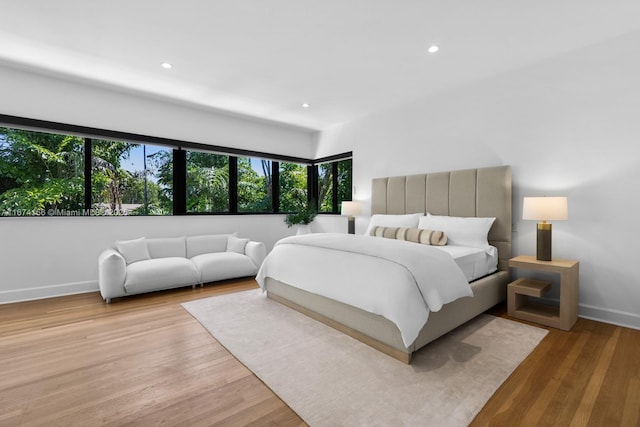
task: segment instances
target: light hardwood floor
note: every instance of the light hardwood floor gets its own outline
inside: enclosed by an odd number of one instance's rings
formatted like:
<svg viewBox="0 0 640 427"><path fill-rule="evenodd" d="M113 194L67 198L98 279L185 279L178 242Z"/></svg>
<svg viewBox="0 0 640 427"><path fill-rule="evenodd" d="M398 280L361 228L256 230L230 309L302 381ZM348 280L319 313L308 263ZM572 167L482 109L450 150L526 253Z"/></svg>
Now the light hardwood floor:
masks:
<svg viewBox="0 0 640 427"><path fill-rule="evenodd" d="M256 288L254 280L237 280L193 290L188 288L119 299L106 306L97 293L85 294L0 306L0 425L224 425L304 425L303 421L260 381L221 346L179 304L184 301ZM522 426L640 426L640 331L579 319L571 332L548 328L550 333L492 397L471 425ZM507 318L506 308L498 306L489 313Z"/></svg>

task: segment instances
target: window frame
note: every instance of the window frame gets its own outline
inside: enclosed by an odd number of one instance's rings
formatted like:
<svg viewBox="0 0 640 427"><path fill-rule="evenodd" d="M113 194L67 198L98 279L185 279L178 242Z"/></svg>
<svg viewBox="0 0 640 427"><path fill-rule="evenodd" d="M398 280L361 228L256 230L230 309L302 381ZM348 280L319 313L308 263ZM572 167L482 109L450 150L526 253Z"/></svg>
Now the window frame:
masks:
<svg viewBox="0 0 640 427"><path fill-rule="evenodd" d="M353 157L352 152L346 152L318 159L310 159L271 153L198 143L180 140L62 123L0 114L0 126L39 132L59 133L77 136L84 139L84 186L85 192L84 199L85 211L90 212L92 204L91 182L92 168L92 139L121 141L129 143L162 146L172 149L173 153L173 214L168 216L195 215L259 215L280 214L280 162L301 164L307 166L307 201L317 205L318 199L317 164L332 162L334 181L332 199L332 212L325 212L321 214L339 214L336 183L338 162ZM190 149L214 154L227 155L229 159L229 212L187 212L187 159L186 152ZM271 161L272 179L271 212L238 212L238 170L237 163L238 157L258 158ZM25 216L32 219L38 216ZM136 215L140 216L155 216L153 215Z"/></svg>
<svg viewBox="0 0 640 427"><path fill-rule="evenodd" d="M282 163L294 164L302 166L306 166L306 198L305 202L308 204L312 202L313 199L312 186L309 179L310 175L310 171L314 166L297 163L289 162L278 162L277 167L277 191L277 195L273 195L277 198L277 212L287 214L292 212L287 210L283 210L281 204L281 190L282 186L280 180Z"/></svg>
<svg viewBox="0 0 640 427"><path fill-rule="evenodd" d="M208 215L229 214L232 210L232 191L235 196L236 204L237 204L237 179L232 179L231 174L232 168L237 175L237 157L231 156L227 154L205 150L184 150L174 149L174 157L176 151L180 151L180 153L184 153L185 183L184 187L180 186L179 188L184 188L185 193L184 196L184 203L185 215L201 215L203 214ZM199 152L213 155L226 156L228 165L228 193L227 195L229 203L228 211L213 211L191 212L187 212L188 192L188 184L187 180L188 176L187 157L187 151L197 151Z"/></svg>
<svg viewBox="0 0 640 427"><path fill-rule="evenodd" d="M314 185L312 189L313 193L313 197L318 207L318 214L338 215L341 214L341 201L339 198L339 164L340 162L353 159L352 152L341 154L318 159L314 162L313 169L311 172L313 175L312 179ZM319 209L319 171L318 166L321 164L327 164L331 164L332 184L332 192L331 196L332 204L332 210L329 212L320 212ZM353 176L353 162L351 162L351 176ZM353 196L353 190L351 187L351 200Z"/></svg>

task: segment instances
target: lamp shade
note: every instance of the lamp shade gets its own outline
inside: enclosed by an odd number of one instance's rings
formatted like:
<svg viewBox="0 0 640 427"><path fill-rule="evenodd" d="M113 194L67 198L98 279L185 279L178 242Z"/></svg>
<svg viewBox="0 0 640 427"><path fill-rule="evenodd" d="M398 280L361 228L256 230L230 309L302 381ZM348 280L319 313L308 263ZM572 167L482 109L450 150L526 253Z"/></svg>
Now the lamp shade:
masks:
<svg viewBox="0 0 640 427"><path fill-rule="evenodd" d="M568 212L567 197L524 197L523 202L523 220L540 220L544 221L557 220L568 220Z"/></svg>
<svg viewBox="0 0 640 427"><path fill-rule="evenodd" d="M355 216L360 214L361 212L361 206L359 202L353 201L343 201L341 205L341 215L351 216Z"/></svg>

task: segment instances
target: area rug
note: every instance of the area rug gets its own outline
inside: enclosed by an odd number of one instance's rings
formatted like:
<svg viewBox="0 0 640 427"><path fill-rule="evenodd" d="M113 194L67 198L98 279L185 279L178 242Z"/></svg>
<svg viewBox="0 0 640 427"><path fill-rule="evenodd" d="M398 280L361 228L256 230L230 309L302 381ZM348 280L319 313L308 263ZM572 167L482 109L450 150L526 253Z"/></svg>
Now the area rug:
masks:
<svg viewBox="0 0 640 427"><path fill-rule="evenodd" d="M188 302L183 305L218 341L255 374L311 426L467 426L496 390L546 335L546 330L487 315L482 315L435 341L414 354L411 365L404 364L340 332L267 298L259 289Z"/></svg>

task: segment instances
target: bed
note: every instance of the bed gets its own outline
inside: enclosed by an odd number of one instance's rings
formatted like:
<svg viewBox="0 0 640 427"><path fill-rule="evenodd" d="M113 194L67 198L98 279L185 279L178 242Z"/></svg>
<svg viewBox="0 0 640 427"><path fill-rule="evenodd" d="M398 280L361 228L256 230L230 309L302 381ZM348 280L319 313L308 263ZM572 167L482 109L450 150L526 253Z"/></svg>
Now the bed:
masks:
<svg viewBox="0 0 640 427"><path fill-rule="evenodd" d="M483 266L487 259L479 261L464 250L448 261L436 254L443 269L455 261L461 274L467 277L464 284L472 291L472 296L464 296L441 305L438 311L427 309L428 320L413 333L407 334L393 317L358 308L359 304L347 303L307 290L315 288L297 283L306 281L300 275L270 274L269 265L280 264L282 270L287 265L293 266L306 257L316 257L315 263L310 259L307 279L315 283L328 283L337 288L356 288L366 295L367 280L380 280L380 276L393 270L391 262L377 271L369 272L360 254L350 254L351 246L361 246L362 241L375 242L388 240L380 237L318 236L308 238L313 240L346 241L342 248L312 249L302 245L295 251L289 250L288 256L269 255L259 274L259 282L270 298L339 330L405 363L410 363L413 352L504 300L509 279L508 260L511 256L511 171L509 166L494 167L382 178L372 180L371 212L375 217L386 215L428 214L441 217L478 218L494 218L487 237L494 259L494 271L478 278L468 272ZM402 245L425 246L424 252L442 252L437 249L456 250L454 246L439 248L404 242L391 243L401 253ZM394 299L396 290L400 293L405 291L392 283L387 291L390 299ZM414 303L411 298L405 307L400 307L395 311L412 311ZM340 270L333 267L342 262L355 267ZM390 276L389 282L395 282L394 276ZM417 292L425 293L420 287Z"/></svg>

